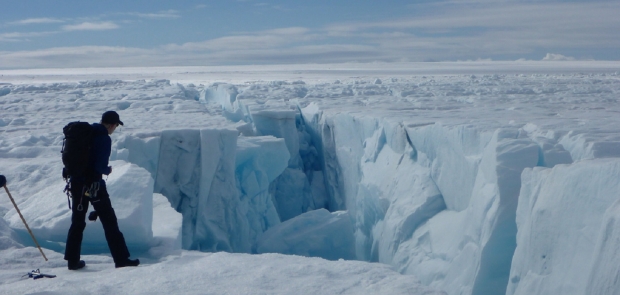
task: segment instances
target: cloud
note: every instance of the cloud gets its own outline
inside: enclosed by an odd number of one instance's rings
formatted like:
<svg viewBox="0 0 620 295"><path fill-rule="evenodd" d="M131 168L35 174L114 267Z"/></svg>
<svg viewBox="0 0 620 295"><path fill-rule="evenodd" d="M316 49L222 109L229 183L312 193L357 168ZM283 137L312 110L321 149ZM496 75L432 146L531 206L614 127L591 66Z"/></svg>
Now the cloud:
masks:
<svg viewBox="0 0 620 295"><path fill-rule="evenodd" d="M31 18L27 19L17 21L9 23L11 24L20 25L38 24L57 23L62 23L65 21L61 20L52 18Z"/></svg>
<svg viewBox="0 0 620 295"><path fill-rule="evenodd" d="M326 30L336 33L350 33L372 29L417 30L452 30L456 28L487 28L492 30L515 29L520 29L524 31L534 28L546 30L551 28L569 30L579 27L594 28L592 27L603 28L610 24L620 25L620 20L611 16L616 15L620 8L619 4L606 2L590 3L514 3L509 2L499 5L488 5L481 7L476 6L458 5L452 6L439 11L430 12L423 16L412 17L386 21L375 22L340 24L328 26Z"/></svg>
<svg viewBox="0 0 620 295"><path fill-rule="evenodd" d="M49 31L45 32L21 32L1 33L0 36L0 42L20 42L29 41L29 38L35 37L39 37L49 35L56 34L59 32L53 31Z"/></svg>
<svg viewBox="0 0 620 295"><path fill-rule="evenodd" d="M66 25L61 28L66 31L96 31L116 29L120 27L116 24L108 21L109 22L84 22L79 24L73 25Z"/></svg>
<svg viewBox="0 0 620 295"><path fill-rule="evenodd" d="M330 37L374 44L387 44L382 46L396 48L410 48L415 55L434 57L441 55L444 59L468 59L480 57L499 56L520 53L529 53L539 50L561 50L567 48L574 50L594 50L605 48L610 50L620 48L620 20L617 16L620 12L620 3L610 2L577 3L549 2L534 3L530 2L509 1L496 4L489 2L484 5L461 5L441 6L441 10L427 9L435 4L429 4L424 14L400 19L372 22L360 22L329 25L325 29L325 34ZM406 55L405 51L400 52Z"/></svg>
<svg viewBox="0 0 620 295"><path fill-rule="evenodd" d="M118 67L161 66L224 65L304 63L308 62L316 63L337 62L374 61L381 57L381 52L373 46L345 44L305 45L298 46L291 42L286 49L280 45L256 47L252 46L221 47L211 47L165 46L148 49L121 47L95 46L63 47L31 51L9 52L0 52L0 68L60 68L83 67Z"/></svg>
<svg viewBox="0 0 620 295"><path fill-rule="evenodd" d="M608 2L583 3L506 1L501 6L485 0L472 0L485 5L460 5L455 2L448 5L428 4L432 9L403 18L371 22L357 22L333 24L318 28L288 27L262 31L237 33L198 42L160 45L147 49L123 47L80 47L18 52L0 52L0 68L47 67L147 66L218 65L253 64L313 63L392 61L445 61L490 59L497 60L514 60L524 57L530 60L539 60L548 52L561 52L574 57L550 53L543 60L605 59L588 52L601 53L619 60L620 33L620 3ZM115 23L84 23L79 25L81 29L106 29L119 28ZM29 36L0 34L0 41L25 39Z"/></svg>
<svg viewBox="0 0 620 295"><path fill-rule="evenodd" d="M0 64L5 68L53 68L76 67L99 67L133 65L146 64L135 61L152 62L157 58L152 58L153 50L147 50L132 48L101 46L81 46L77 47L61 47L30 51L8 52L0 52Z"/></svg>
<svg viewBox="0 0 620 295"><path fill-rule="evenodd" d="M546 61L566 61L575 60L575 58L571 57L563 56L565 55L551 53L547 53L545 57L541 60Z"/></svg>
<svg viewBox="0 0 620 295"><path fill-rule="evenodd" d="M178 11L174 10L166 10L168 11L163 11L156 13L134 13L134 15L144 18L154 19L179 18L181 17Z"/></svg>
<svg viewBox="0 0 620 295"><path fill-rule="evenodd" d="M235 36L228 36L209 40L201 42L190 42L179 45L172 44L163 47L168 50L199 51L211 51L250 50L276 48L280 48L288 46L295 43L311 41L316 39L318 35L309 34L310 30L306 28L298 27L290 27L264 31L254 33Z"/></svg>

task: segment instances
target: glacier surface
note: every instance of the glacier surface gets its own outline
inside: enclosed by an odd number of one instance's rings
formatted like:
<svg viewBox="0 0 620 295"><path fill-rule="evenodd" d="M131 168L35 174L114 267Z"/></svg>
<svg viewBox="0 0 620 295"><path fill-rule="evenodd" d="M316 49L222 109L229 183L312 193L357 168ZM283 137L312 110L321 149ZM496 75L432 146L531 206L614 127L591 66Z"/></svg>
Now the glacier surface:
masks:
<svg viewBox="0 0 620 295"><path fill-rule="evenodd" d="M10 85L1 105L4 136L0 141L0 155L4 170L25 200L19 204L34 231L50 249L62 249L69 217L62 195L64 184L57 173L61 164L54 159L63 139L58 130L41 128L42 120L18 114L47 114L49 106L66 111L45 122L57 126L74 119L73 112L83 110L85 118L95 118L110 107L119 111L127 126L114 135L113 166L118 167L108 180L114 205L125 217L119 227L133 237L131 250L153 252L164 241L178 248L208 252L279 253L384 263L404 274L414 274L422 284L452 294L613 294L618 287L619 257L615 245L620 241L618 200L620 169L620 144L618 96L620 83L617 73L603 70L584 72L572 72L566 69L530 73L522 69L466 74L392 74L388 76L336 77L330 81L316 79L194 83L165 80L114 80L32 85ZM168 203L156 202L159 211L166 203L180 215L165 232L156 231L152 196L165 197ZM27 237L14 210L4 210L9 228L0 223L0 232L28 244ZM86 250L101 253L102 235L93 232ZM4 239L0 246L9 248L13 239ZM42 104L30 96L54 101Z"/></svg>

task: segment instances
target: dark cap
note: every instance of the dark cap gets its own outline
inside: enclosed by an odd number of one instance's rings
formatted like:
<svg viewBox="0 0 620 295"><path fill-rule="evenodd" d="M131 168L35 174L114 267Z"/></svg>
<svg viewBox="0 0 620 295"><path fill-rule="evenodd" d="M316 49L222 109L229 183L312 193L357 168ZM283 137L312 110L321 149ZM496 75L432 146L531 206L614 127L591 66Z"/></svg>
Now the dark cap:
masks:
<svg viewBox="0 0 620 295"><path fill-rule="evenodd" d="M102 115L101 122L104 123L113 124L117 124L124 125L122 121L120 121L120 118L118 114L114 111L107 111Z"/></svg>

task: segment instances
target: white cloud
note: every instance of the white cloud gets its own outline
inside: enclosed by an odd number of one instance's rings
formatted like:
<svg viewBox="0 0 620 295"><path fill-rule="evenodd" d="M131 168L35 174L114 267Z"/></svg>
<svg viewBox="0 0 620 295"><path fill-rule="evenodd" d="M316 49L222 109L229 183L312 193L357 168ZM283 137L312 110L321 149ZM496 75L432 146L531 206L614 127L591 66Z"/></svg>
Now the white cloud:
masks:
<svg viewBox="0 0 620 295"><path fill-rule="evenodd" d="M168 11L163 11L156 13L137 13L133 14L143 18L156 19L176 18L180 18L181 17L179 12L175 10L166 10Z"/></svg>
<svg viewBox="0 0 620 295"><path fill-rule="evenodd" d="M112 22L84 22L79 24L73 25L67 25L63 26L63 30L68 31L96 31L116 29L120 27L116 24Z"/></svg>
<svg viewBox="0 0 620 295"><path fill-rule="evenodd" d="M290 27L254 32L246 32L203 41L158 46L150 49L103 47L78 47L25 52L0 52L0 68L15 67L148 66L306 63L344 62L359 61L365 62L378 61L474 60L491 58L495 60L514 60L518 58L539 59L546 52L570 52L575 58L554 54L547 55L544 60L599 58L595 56L588 56L587 52L605 50L615 53L620 46L620 17L620 3L605 2L589 3L541 3L508 1L500 6L487 1L485 5L458 6L401 19L373 22L337 24L318 29L299 27ZM114 22L80 24L71 29L108 29L119 28ZM11 35L0 35L0 42L28 38L15 33ZM576 51L587 54L576 55Z"/></svg>
<svg viewBox="0 0 620 295"><path fill-rule="evenodd" d="M152 62L157 59L151 57L153 50L147 50L132 48L101 46L81 46L79 47L61 47L30 51L8 52L0 52L0 63L3 68L52 68L75 67L99 67L147 64L148 62Z"/></svg>
<svg viewBox="0 0 620 295"><path fill-rule="evenodd" d="M502 4L479 6L455 5L439 11L430 12L423 16L419 16L387 21L364 23L353 23L333 25L327 27L328 32L343 33L350 33L372 29L398 29L402 30L413 29L438 30L464 28L486 28L491 30L498 29L520 29L524 31L534 28L546 30L550 28L570 30L577 27L595 28L604 28L611 24L620 25L620 19L615 17L620 9L620 4L607 2L589 3L521 3L507 2Z"/></svg>
<svg viewBox="0 0 620 295"><path fill-rule="evenodd" d="M65 21L61 20L52 18L28 18L30 19L18 20L20 21L11 22L10 24L22 25L37 24L56 23L62 23Z"/></svg>
<svg viewBox="0 0 620 295"><path fill-rule="evenodd" d="M565 55L551 53L547 53L545 57L541 60L546 61L568 61L575 60L575 58L571 57L563 56Z"/></svg>
<svg viewBox="0 0 620 295"><path fill-rule="evenodd" d="M59 32L52 31L49 31L45 32L18 32L4 33L0 34L0 42L20 42L29 41L29 38L36 37L44 36L49 35L56 34Z"/></svg>
<svg viewBox="0 0 620 295"><path fill-rule="evenodd" d="M393 20L374 22L337 24L326 27L326 35L331 37L395 48L412 49L409 53L402 50L394 54L425 56L445 59L462 59L506 55L520 53L530 53L536 50L561 50L565 48L580 50L588 50L620 48L620 17L620 3L610 2L578 3L505 1L500 4L490 2L485 5L460 5L442 6L442 10L431 10L423 15ZM426 49L420 48L425 44Z"/></svg>
<svg viewBox="0 0 620 295"><path fill-rule="evenodd" d="M299 27L291 27L257 32L257 33L234 36L228 36L209 40L201 42L190 42L180 45L173 44L164 46L165 49L170 50L199 51L203 50L214 51L247 50L268 49L289 46L296 43L314 40L317 38L317 34L310 34L310 29Z"/></svg>

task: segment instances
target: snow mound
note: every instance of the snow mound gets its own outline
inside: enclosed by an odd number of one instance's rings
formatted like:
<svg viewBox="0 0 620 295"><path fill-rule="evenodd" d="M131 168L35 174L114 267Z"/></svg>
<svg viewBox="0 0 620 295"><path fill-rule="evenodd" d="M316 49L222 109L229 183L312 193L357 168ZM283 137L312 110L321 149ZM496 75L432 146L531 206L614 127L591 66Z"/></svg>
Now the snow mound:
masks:
<svg viewBox="0 0 620 295"><path fill-rule="evenodd" d="M144 251L150 247L152 236L152 214L153 207L152 198L153 180L147 171L135 165L122 161L114 161L109 164L114 168L107 181L107 189L118 220L119 227L123 233L130 251ZM63 192L65 184L59 176L49 187L36 193L19 205L21 211L38 241L42 245L58 251L64 251L64 244L70 223L71 212L67 207L67 197ZM100 253L109 251L100 221L92 222L87 220L82 247L82 253ZM11 227L17 231L25 245L34 245L16 211L12 209L5 216ZM93 211L93 207L89 205L89 211Z"/></svg>

